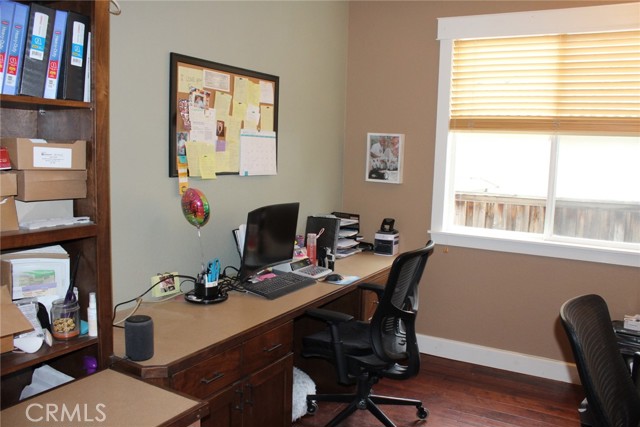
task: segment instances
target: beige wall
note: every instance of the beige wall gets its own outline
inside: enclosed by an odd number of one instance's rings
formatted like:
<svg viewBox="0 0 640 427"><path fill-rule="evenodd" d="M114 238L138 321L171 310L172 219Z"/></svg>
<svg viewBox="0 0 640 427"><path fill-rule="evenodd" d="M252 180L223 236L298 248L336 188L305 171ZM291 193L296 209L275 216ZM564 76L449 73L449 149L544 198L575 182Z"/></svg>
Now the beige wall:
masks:
<svg viewBox="0 0 640 427"><path fill-rule="evenodd" d="M343 202L345 210L361 212L364 236L371 240L383 217L394 217L401 234L401 249L417 248L429 239L433 177L434 147L439 46L436 38L438 17L481 14L594 5L606 2L564 1L447 1L361 2L350 2L347 95L347 120ZM418 330L422 334L558 360L568 360L568 345L558 322L558 311L562 302L573 296L586 293L599 293L608 301L613 317L620 318L624 313L640 313L640 270L634 268L452 247L437 247L424 279ZM400 185L371 183L364 180L365 141L367 132L405 133L406 139L404 183Z"/></svg>

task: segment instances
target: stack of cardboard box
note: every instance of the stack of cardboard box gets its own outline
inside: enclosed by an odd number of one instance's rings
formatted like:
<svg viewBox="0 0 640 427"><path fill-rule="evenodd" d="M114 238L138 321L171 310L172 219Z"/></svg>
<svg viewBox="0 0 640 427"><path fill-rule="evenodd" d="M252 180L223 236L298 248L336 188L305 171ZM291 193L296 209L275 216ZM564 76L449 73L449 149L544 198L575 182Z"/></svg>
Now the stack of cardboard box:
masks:
<svg viewBox="0 0 640 427"><path fill-rule="evenodd" d="M1 138L0 145L8 151L12 169L16 172L3 172L0 176L0 182L2 186L2 198L15 195L15 199L25 202L72 199L85 198L87 193L86 148L86 141L82 140L60 141L47 141L40 139L18 138ZM2 211L2 231L17 229L17 225L5 220L5 207ZM15 205L12 213L15 217ZM5 202L9 205L13 200Z"/></svg>

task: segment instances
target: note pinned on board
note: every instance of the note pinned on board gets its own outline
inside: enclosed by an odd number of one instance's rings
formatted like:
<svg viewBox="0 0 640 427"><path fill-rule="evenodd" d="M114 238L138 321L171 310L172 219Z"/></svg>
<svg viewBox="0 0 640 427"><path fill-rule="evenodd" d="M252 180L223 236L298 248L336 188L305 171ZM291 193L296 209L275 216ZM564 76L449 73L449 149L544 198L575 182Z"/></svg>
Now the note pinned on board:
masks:
<svg viewBox="0 0 640 427"><path fill-rule="evenodd" d="M216 154L206 154L200 156L200 161L199 166L201 174L202 179L217 179L216 172Z"/></svg>
<svg viewBox="0 0 640 427"><path fill-rule="evenodd" d="M277 175L277 161L276 132L270 131L259 131L242 129L240 137L240 176L263 175Z"/></svg>

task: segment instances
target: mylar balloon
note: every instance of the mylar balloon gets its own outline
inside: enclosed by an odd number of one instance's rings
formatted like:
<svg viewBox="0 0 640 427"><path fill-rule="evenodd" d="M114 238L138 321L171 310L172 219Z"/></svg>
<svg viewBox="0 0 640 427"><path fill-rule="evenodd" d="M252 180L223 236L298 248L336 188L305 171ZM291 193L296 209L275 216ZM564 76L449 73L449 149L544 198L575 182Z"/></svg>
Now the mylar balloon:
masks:
<svg viewBox="0 0 640 427"><path fill-rule="evenodd" d="M208 201L204 194L200 190L193 188L188 188L183 194L181 201L183 215L189 223L199 228L205 225L208 221L210 213L210 209Z"/></svg>

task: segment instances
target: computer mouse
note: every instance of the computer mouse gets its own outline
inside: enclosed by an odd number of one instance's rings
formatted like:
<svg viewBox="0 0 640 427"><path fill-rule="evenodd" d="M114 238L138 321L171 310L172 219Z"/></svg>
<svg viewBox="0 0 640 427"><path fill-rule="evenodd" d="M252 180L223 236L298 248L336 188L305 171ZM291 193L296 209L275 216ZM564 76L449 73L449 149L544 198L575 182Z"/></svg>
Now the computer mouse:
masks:
<svg viewBox="0 0 640 427"><path fill-rule="evenodd" d="M336 273L332 273L325 277L327 281L337 282L345 279L344 278L342 275L341 275Z"/></svg>

